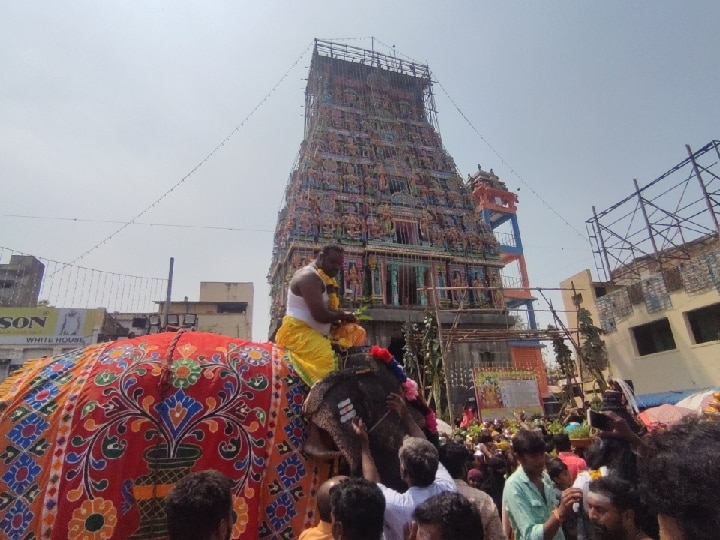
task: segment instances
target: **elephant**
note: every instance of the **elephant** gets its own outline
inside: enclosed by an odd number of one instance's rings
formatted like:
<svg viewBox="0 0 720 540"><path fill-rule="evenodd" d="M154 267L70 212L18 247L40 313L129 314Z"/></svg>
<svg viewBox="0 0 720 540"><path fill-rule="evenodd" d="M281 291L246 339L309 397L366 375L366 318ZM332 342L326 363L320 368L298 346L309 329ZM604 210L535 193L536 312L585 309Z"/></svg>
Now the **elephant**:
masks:
<svg viewBox="0 0 720 540"><path fill-rule="evenodd" d="M350 470L344 471L353 476L361 476L361 451L350 422L356 416L362 417L368 427L371 450L384 485L402 492L408 487L400 477L399 457L397 450L401 446L404 435L401 418L394 411L390 412L386 406L386 398L390 392L403 394L403 390L396 375L381 362L375 361L363 348L357 347L345 358L344 369L330 374L312 387L303 407L303 413L312 426L317 426L320 437L311 441L320 449L312 449L319 455L343 455ZM408 411L420 428L425 428L425 416L429 409L414 400L408 403Z"/></svg>
<svg viewBox="0 0 720 540"><path fill-rule="evenodd" d="M108 343L95 344L60 356L30 361L0 388L0 537L11 539L159 540L167 538L163 499L177 480L192 471L213 468L232 479L234 521L231 538L256 539L291 539L316 521L315 497L318 486L331 474L331 462L309 456L303 449L308 427L301 411L309 391L288 360L285 351L271 343L256 343L209 333L180 331L159 333ZM337 408L334 417L326 406L349 396L368 425L373 427L384 412L386 392L400 388L388 369L372 365L318 384L305 409L324 433L333 435L338 449L345 451L351 469L358 470L357 456ZM381 456L396 456L400 442L396 415L387 414L371 434L372 448ZM398 471L384 466L384 457L378 460L387 474L387 485L399 486Z"/></svg>

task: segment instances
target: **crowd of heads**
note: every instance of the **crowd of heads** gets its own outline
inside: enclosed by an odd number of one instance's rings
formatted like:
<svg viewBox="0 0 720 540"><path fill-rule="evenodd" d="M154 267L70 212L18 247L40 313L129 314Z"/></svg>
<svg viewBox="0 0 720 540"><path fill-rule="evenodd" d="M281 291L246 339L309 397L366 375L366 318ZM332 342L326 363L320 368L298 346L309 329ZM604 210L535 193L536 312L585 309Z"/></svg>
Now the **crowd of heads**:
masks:
<svg viewBox="0 0 720 540"><path fill-rule="evenodd" d="M600 438L584 453L589 469L607 471L589 482L583 500L587 519L596 540L629 538L630 533L643 537L678 540L718 537L720 529L720 505L716 496L720 491L720 423L693 419L645 438L642 456L626 441L615 438ZM573 481L565 461L546 452L548 444L559 452L567 452L570 441L565 435L545 437L540 430L521 429L513 436L511 449L483 458L484 470L474 467L474 446L463 440L449 440L439 450L427 440L407 437L399 451L401 472L409 486L424 487L433 483L440 461L454 479L464 479L487 491L487 479L497 473L501 478L512 472L514 461L526 470L545 470L559 492L571 488ZM181 480L166 498L169 538L173 540L229 540L232 529L232 482L218 471L208 470L194 473ZM319 519L331 523L334 537L349 540L381 539L383 532L383 517L386 506L383 494L375 483L358 478L333 477L319 488L317 498ZM480 514L474 504L458 493L446 492L431 498L416 507L413 516L418 538L437 540L456 538L483 539L483 526Z"/></svg>
<svg viewBox="0 0 720 540"><path fill-rule="evenodd" d="M548 422L544 419L522 420L531 429L518 429L512 434L507 421L479 422L476 437L458 441L477 454L466 475L467 481L478 488L487 487L487 477L500 467L505 467L506 477L519 466L545 470L559 492L571 488L574 482L567 465L556 454L573 452L583 457L593 476L586 493L586 517L597 539L625 538L620 531L635 530L653 538L680 540L700 538L720 538L720 506L716 494L720 493L720 422L694 416L674 426L644 435L626 411L619 415L644 442L641 452L625 439L611 436L596 437L589 447L577 449L567 433L551 434L547 431ZM478 449L492 446L493 457L481 456ZM502 443L509 440L510 448L499 449ZM621 409L610 407L617 415ZM457 449L447 453L456 456ZM448 462L451 468L453 461L451 457Z"/></svg>

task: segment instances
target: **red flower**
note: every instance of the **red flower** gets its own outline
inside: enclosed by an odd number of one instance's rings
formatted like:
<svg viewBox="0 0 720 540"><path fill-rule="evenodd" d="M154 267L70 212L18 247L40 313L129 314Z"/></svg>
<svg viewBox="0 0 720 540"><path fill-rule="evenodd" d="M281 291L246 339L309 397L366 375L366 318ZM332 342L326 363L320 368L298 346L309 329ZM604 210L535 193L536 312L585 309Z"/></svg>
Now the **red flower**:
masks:
<svg viewBox="0 0 720 540"><path fill-rule="evenodd" d="M394 358L390 352L386 349L378 347L377 345L373 345L370 350L370 354L376 359L381 361L387 364L391 362Z"/></svg>
<svg viewBox="0 0 720 540"><path fill-rule="evenodd" d="M434 411L430 411L425 418L426 423L426 427L429 432L433 434L437 434L437 420L436 415Z"/></svg>

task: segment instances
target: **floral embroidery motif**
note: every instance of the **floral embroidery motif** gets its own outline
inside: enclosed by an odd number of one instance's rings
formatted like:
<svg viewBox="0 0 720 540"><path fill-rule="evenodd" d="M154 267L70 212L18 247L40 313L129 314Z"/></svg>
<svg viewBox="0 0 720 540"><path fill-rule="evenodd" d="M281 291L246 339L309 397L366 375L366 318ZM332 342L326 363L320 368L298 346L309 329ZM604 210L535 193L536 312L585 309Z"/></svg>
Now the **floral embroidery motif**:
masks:
<svg viewBox="0 0 720 540"><path fill-rule="evenodd" d="M69 524L68 535L68 540L105 540L110 539L117 523L117 512L111 501L100 498L85 500L80 507L74 510Z"/></svg>
<svg viewBox="0 0 720 540"><path fill-rule="evenodd" d="M173 362L171 368L173 375L173 387L184 389L196 383L201 375L202 369L199 363L190 359L184 358Z"/></svg>
<svg viewBox="0 0 720 540"><path fill-rule="evenodd" d="M17 424L13 428L8 434L9 440L18 445L24 450L30 448L37 439L50 425L39 415L35 413L31 413L25 417Z"/></svg>
<svg viewBox="0 0 720 540"><path fill-rule="evenodd" d="M262 366L270 362L270 355L268 351L259 347L245 346L239 352L240 356L247 361L250 365L257 366Z"/></svg>
<svg viewBox="0 0 720 540"><path fill-rule="evenodd" d="M24 492L26 488L30 486L41 469L27 454L22 454L13 464L2 477L2 480L13 490L19 493Z"/></svg>
<svg viewBox="0 0 720 540"><path fill-rule="evenodd" d="M283 493L279 497L272 502L267 508L267 512L270 521L274 529L278 530L290 521L296 514L290 495L287 493Z"/></svg>
<svg viewBox="0 0 720 540"><path fill-rule="evenodd" d="M241 536L246 530L249 520L249 512L247 503L244 498L235 496L233 496L233 507L234 521L232 531L232 538L241 538Z"/></svg>
<svg viewBox="0 0 720 540"><path fill-rule="evenodd" d="M52 401L57 397L59 390L55 385L51 384L39 388L32 392L26 399L26 403L36 410L41 409L48 401Z"/></svg>
<svg viewBox="0 0 720 540"><path fill-rule="evenodd" d="M300 460L298 455L293 453L288 456L288 458L278 465L277 470L280 476L280 480L285 488L288 488L299 481L301 477L305 475L305 470L304 466Z"/></svg>
<svg viewBox="0 0 720 540"><path fill-rule="evenodd" d="M7 538L20 538L32 521L34 516L22 499L17 499L0 522L0 531L4 532Z"/></svg>

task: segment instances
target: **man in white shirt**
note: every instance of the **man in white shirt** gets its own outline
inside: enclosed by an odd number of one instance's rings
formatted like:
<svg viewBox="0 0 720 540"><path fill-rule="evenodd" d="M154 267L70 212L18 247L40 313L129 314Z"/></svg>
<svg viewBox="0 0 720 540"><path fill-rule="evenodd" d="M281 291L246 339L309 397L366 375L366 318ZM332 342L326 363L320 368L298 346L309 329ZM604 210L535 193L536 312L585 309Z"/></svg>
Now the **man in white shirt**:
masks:
<svg viewBox="0 0 720 540"><path fill-rule="evenodd" d="M403 540L403 528L411 523L414 510L421 503L433 496L446 491L456 491L455 483L443 465L439 463L439 454L437 448L425 438L423 432L405 411L405 416L401 413L412 436L405 438L399 452L401 478L410 486L406 492L401 493L378 483L386 502L384 521L385 540ZM363 475L365 479L376 482L380 480L371 454L367 429L361 419L357 418L353 420L353 427L361 442Z"/></svg>

